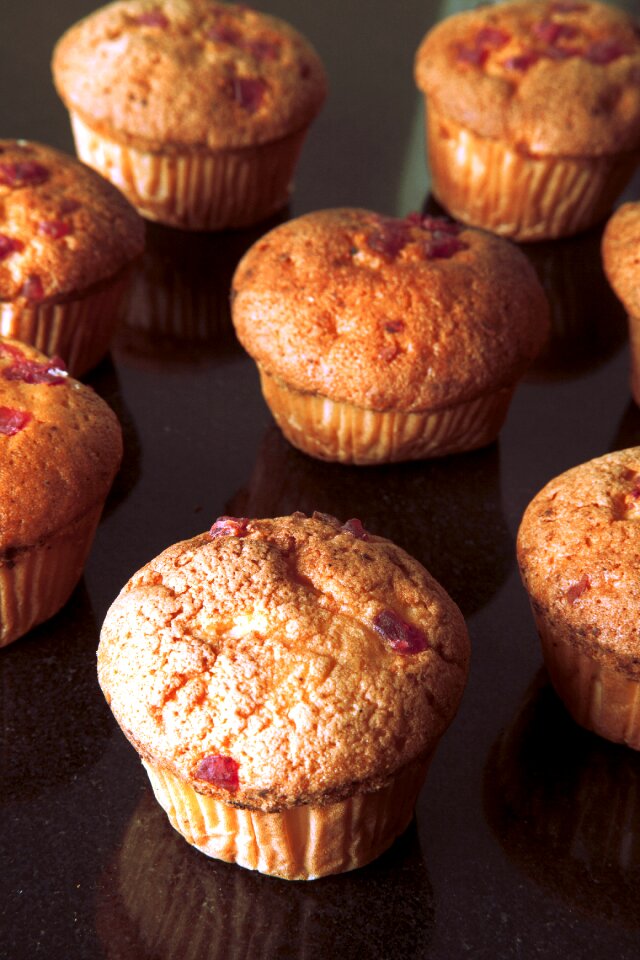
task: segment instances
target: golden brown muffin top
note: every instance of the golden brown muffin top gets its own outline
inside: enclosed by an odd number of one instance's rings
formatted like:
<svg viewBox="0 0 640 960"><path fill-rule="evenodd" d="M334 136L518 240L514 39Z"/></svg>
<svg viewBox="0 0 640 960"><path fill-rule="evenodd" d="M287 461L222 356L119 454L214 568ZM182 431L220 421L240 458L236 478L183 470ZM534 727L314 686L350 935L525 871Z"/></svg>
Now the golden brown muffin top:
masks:
<svg viewBox="0 0 640 960"><path fill-rule="evenodd" d="M604 269L612 288L623 304L628 313L636 317L640 317L640 202L629 202L621 206L608 221L602 238L602 252Z"/></svg>
<svg viewBox="0 0 640 960"><path fill-rule="evenodd" d="M542 347L548 331L548 305L543 291L526 257L508 241L438 218L413 215L401 220L362 210L345 208L312 213L281 225L260 239L241 260L232 283L232 315L238 338L253 358L268 372L293 387L375 410L423 410L472 399L490 389L513 384Z"/></svg>
<svg viewBox="0 0 640 960"><path fill-rule="evenodd" d="M309 43L289 24L246 7L208 0L119 0L98 10L69 29L59 41L53 55L54 80L59 94L69 109L102 135L147 151L179 151L191 149L237 147L263 143L303 129L319 111L326 94L326 76L321 61Z"/></svg>
<svg viewBox="0 0 640 960"><path fill-rule="evenodd" d="M31 303L60 298L83 290L98 282L112 277L142 252L144 245L144 222L119 191L88 167L48 146L28 141L0 140L0 301Z"/></svg>
<svg viewBox="0 0 640 960"><path fill-rule="evenodd" d="M98 654L99 681L118 722L143 758L168 770L200 791L235 805L268 810L309 802L329 802L380 787L407 763L431 751L454 715L466 680L469 653L467 632L460 610L420 564L388 540L367 533L356 520L344 523L320 513L309 519L300 513L276 519L219 518L209 532L170 547L132 577L112 606L103 626Z"/></svg>
<svg viewBox="0 0 640 960"><path fill-rule="evenodd" d="M115 414L93 390L68 376L59 358L50 359L33 348L15 340L0 337L0 566L24 546L31 546L77 518L105 499L119 466L122 454L121 428Z"/></svg>
<svg viewBox="0 0 640 960"><path fill-rule="evenodd" d="M519 149L534 154L602 156L640 148L640 34L636 20L623 11L593 0L517 0L509 3L483 7L449 17L434 27L425 37L416 55L415 80L437 110L482 136L504 140Z"/></svg>
<svg viewBox="0 0 640 960"><path fill-rule="evenodd" d="M553 631L591 656L632 676L640 678L640 633L638 612L640 605L640 446L608 454L569 470L547 484L527 506L518 535L518 556L522 578L533 604L553 625Z"/></svg>

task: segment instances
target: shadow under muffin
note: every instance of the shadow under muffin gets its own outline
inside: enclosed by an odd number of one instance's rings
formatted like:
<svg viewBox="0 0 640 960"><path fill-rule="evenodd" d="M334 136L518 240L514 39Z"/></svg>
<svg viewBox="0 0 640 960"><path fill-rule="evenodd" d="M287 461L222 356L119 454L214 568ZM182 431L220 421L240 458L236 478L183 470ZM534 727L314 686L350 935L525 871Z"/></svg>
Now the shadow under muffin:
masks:
<svg viewBox="0 0 640 960"><path fill-rule="evenodd" d="M587 915L636 928L640 926L637 892L640 879L640 756L624 747L605 741L575 725L551 686L543 669L533 681L512 724L492 746L484 771L483 797L485 817L510 860L542 887Z"/></svg>
<svg viewBox="0 0 640 960"><path fill-rule="evenodd" d="M264 517L285 515L299 510L310 515L315 511L332 514L344 520L357 516L372 533L391 539L417 558L454 599L466 617L484 606L504 582L513 563L513 545L501 504L499 448L496 444L481 450L437 460L371 467L367 469L315 460L292 447L274 424L265 433L248 486L236 494L224 509L233 516Z"/></svg>

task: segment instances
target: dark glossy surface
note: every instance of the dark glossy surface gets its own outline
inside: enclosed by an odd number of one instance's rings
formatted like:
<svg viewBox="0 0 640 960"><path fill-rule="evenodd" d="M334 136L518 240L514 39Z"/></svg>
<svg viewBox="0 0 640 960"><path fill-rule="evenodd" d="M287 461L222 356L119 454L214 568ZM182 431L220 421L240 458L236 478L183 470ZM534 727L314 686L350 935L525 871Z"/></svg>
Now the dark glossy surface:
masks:
<svg viewBox="0 0 640 960"><path fill-rule="evenodd" d="M554 302L554 336L550 349L518 391L499 443L483 451L430 463L360 470L315 462L287 446L261 401L256 372L230 332L226 294L237 257L261 231L195 238L153 227L132 306L110 358L88 379L121 416L127 442L124 465L107 507L83 581L59 616L0 653L0 958L66 960L200 960L204 958L493 958L634 958L640 956L640 756L575 728L548 686L529 609L517 575L513 545L522 510L553 474L612 449L640 443L640 412L629 401L625 317L606 286L599 263L599 230L571 240L528 248ZM109 603L133 571L169 544L207 528L219 513L270 515L296 509L360 516L370 529L394 539L425 563L458 601L467 617L474 647L470 682L460 711L437 753L411 829L380 861L351 875L292 885L207 860L178 838L153 800L143 769L111 717L94 678L99 628ZM398 214L423 206L429 193L422 148L422 106L411 77L412 54L427 26L456 6L427 0L307 3L275 0L258 5L288 18L312 38L328 65L332 94L306 145L289 214L346 203ZM3 4L0 37L0 136L25 136L71 150L67 119L50 86L48 60L55 38L92 5L81 0L28 0ZM182 314L182 338L174 336L178 306ZM639 179L626 195L638 196Z"/></svg>

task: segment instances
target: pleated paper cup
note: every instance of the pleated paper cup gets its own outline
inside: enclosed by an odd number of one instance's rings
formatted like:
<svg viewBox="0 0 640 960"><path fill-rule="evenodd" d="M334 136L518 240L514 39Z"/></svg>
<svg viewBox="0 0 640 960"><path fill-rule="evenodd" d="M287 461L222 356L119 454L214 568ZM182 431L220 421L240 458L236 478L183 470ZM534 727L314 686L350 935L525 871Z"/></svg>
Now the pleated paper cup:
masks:
<svg viewBox="0 0 640 960"><path fill-rule="evenodd" d="M308 127L284 137L253 146L215 150L195 150L188 152L150 152L108 139L91 128L77 114L71 113L71 123L77 152L80 159L118 187L143 217L172 226L190 230L208 231L246 227L264 220L285 206L288 201L294 172Z"/></svg>
<svg viewBox="0 0 640 960"><path fill-rule="evenodd" d="M426 775L431 755L412 762L396 774L390 782L376 791L358 794L338 802L292 806L276 813L232 806L213 797L197 793L192 787L161 767L144 761L156 798L167 814L172 825L187 841L206 855L264 873L292 880L307 880L355 869L375 859L406 829L413 815L415 804Z"/></svg>
<svg viewBox="0 0 640 960"><path fill-rule="evenodd" d="M604 219L632 176L640 159L640 152L595 156L552 156L532 155L502 141L483 137L441 113L428 101L426 111L427 151L434 195L453 217L463 222L520 241L532 241L572 235L586 229Z"/></svg>
<svg viewBox="0 0 640 960"><path fill-rule="evenodd" d="M435 457L479 448L495 441L505 419L514 387L506 387L471 400L432 411L375 411L344 402L336 402L324 396L296 390L260 368L261 385L265 400L284 435L297 448L319 459L364 465Z"/></svg>

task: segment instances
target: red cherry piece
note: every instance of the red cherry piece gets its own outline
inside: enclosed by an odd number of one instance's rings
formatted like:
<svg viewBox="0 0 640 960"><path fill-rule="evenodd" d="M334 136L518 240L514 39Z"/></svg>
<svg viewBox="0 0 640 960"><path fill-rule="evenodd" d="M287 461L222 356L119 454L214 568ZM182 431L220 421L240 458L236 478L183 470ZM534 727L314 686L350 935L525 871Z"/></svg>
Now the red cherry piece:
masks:
<svg viewBox="0 0 640 960"><path fill-rule="evenodd" d="M38 232L55 240L64 238L72 232L73 227L70 221L58 220L50 220L46 221L41 221L38 225Z"/></svg>
<svg viewBox="0 0 640 960"><path fill-rule="evenodd" d="M260 61L268 60L273 61L277 60L280 54L280 44L276 41L262 40L259 39L246 42L246 48L251 55L256 59Z"/></svg>
<svg viewBox="0 0 640 960"><path fill-rule="evenodd" d="M523 73L540 60L540 54L535 51L526 51L522 53L505 59L502 64L507 69L515 70Z"/></svg>
<svg viewBox="0 0 640 960"><path fill-rule="evenodd" d="M565 60L574 57L578 57L583 55L583 50L578 47L567 47L551 46L546 49L543 55L547 58L554 60Z"/></svg>
<svg viewBox="0 0 640 960"><path fill-rule="evenodd" d="M18 239L0 233L0 261L5 259L15 252L19 252L24 248L24 244Z"/></svg>
<svg viewBox="0 0 640 960"><path fill-rule="evenodd" d="M457 237L447 233L434 232L429 240L425 241L425 254L428 259L448 259L458 252L468 248L468 245Z"/></svg>
<svg viewBox="0 0 640 960"><path fill-rule="evenodd" d="M566 595L569 603L573 604L590 588L591 584L588 576L584 575L579 581L571 586L567 591Z"/></svg>
<svg viewBox="0 0 640 960"><path fill-rule="evenodd" d="M441 234L446 233L455 236L459 234L462 228L461 225L444 217L435 217L427 215L420 218L420 225L422 229Z"/></svg>
<svg viewBox="0 0 640 960"><path fill-rule="evenodd" d="M13 436L26 427L33 418L31 412L0 406L0 435L9 436Z"/></svg>
<svg viewBox="0 0 640 960"><path fill-rule="evenodd" d="M210 529L209 534L211 540L220 536L226 536L243 537L248 531L249 518L237 518L226 516L222 516L216 520Z"/></svg>
<svg viewBox="0 0 640 960"><path fill-rule="evenodd" d="M44 299L45 295L44 289L40 276L33 274L27 277L21 288L20 293L29 301L33 303L39 302Z"/></svg>
<svg viewBox="0 0 640 960"><path fill-rule="evenodd" d="M499 28L488 26L479 30L475 38L475 46L482 48L499 49L509 41L510 37L508 33Z"/></svg>
<svg viewBox="0 0 640 960"><path fill-rule="evenodd" d="M24 353L20 348L12 344L4 342L0 342L0 357L9 357L20 360L24 358Z"/></svg>
<svg viewBox="0 0 640 960"><path fill-rule="evenodd" d="M381 218L379 224L366 238L367 246L373 251L393 260L398 256L401 251L411 239L408 221Z"/></svg>
<svg viewBox="0 0 640 960"><path fill-rule="evenodd" d="M489 52L487 48L469 47L460 45L457 50L457 59L462 62L470 64L479 67L484 65L489 56Z"/></svg>
<svg viewBox="0 0 640 960"><path fill-rule="evenodd" d="M216 24L207 31L208 38L215 42L223 43L231 45L240 46L242 41L242 36L240 32L232 26L225 24Z"/></svg>
<svg viewBox="0 0 640 960"><path fill-rule="evenodd" d="M2 370L3 378L10 381L20 381L30 384L58 385L64 382L67 376L66 368L63 359L54 356L50 361L42 363L22 357Z"/></svg>
<svg viewBox="0 0 640 960"><path fill-rule="evenodd" d="M369 540L369 535L363 526L361 521L356 518L352 518L344 523L341 528L341 530L352 535L355 538L365 541Z"/></svg>
<svg viewBox="0 0 640 960"><path fill-rule="evenodd" d="M392 610L383 610L374 618L373 625L375 629L396 652L407 655L421 652L429 648L429 642L425 634L418 628L408 623Z"/></svg>
<svg viewBox="0 0 640 960"><path fill-rule="evenodd" d="M588 47L584 53L585 59L594 64L601 65L606 65L625 55L628 51L626 47L616 40L603 40L594 42Z"/></svg>
<svg viewBox="0 0 640 960"><path fill-rule="evenodd" d="M261 105L268 85L262 79L253 77L234 77L232 80L232 95L234 100L245 110L251 114L255 113Z"/></svg>
<svg viewBox="0 0 640 960"><path fill-rule="evenodd" d="M42 165L34 161L18 161L14 162L0 162L0 184L6 186L13 188L17 188L25 186L32 186L41 184L48 180L50 173L48 169Z"/></svg>
<svg viewBox="0 0 640 960"><path fill-rule="evenodd" d="M132 19L135 24L143 26L156 27L164 29L169 26L169 21L165 14L158 8L156 8L144 12Z"/></svg>
<svg viewBox="0 0 640 960"><path fill-rule="evenodd" d="M548 19L535 22L532 26L532 31L538 39L547 44L554 45L561 39L575 39L579 32L577 28L568 24L562 23Z"/></svg>
<svg viewBox="0 0 640 960"><path fill-rule="evenodd" d="M397 333L402 332L405 328L405 323L401 320L393 320L385 323L384 328L386 332L391 333Z"/></svg>
<svg viewBox="0 0 640 960"><path fill-rule="evenodd" d="M230 757L219 755L211 755L203 758L198 764L195 771L196 778L207 782L230 792L236 792L239 786L239 763Z"/></svg>

